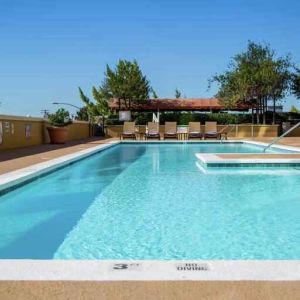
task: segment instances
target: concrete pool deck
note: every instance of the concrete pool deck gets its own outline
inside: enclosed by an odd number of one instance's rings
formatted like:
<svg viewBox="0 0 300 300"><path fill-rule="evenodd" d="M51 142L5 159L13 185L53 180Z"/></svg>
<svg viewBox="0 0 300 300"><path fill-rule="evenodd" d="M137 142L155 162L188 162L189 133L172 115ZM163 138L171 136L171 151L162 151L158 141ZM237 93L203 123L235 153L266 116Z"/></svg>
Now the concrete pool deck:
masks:
<svg viewBox="0 0 300 300"><path fill-rule="evenodd" d="M23 168L28 167L35 164L40 163L63 156L69 154L75 153L82 150L91 148L100 145L105 144L111 141L117 139L110 138L108 139L94 138L87 139L67 142L66 144L60 145L46 144L17 149L0 151L0 174L2 174L13 171Z"/></svg>
<svg viewBox="0 0 300 300"><path fill-rule="evenodd" d="M300 266L299 261L259 261L255 260L239 261L191 261L187 263L182 261L109 261L92 260L76 261L66 260L0 260L0 299L120 299L124 300L157 299L198 299L265 299L297 299L300 294ZM184 265L208 265L207 269L186 269ZM134 265L133 269L123 269L118 267L125 264Z"/></svg>
<svg viewBox="0 0 300 300"><path fill-rule="evenodd" d="M136 282L132 281L104 282L53 281L0 281L0 298L4 300L29 300L33 299L62 300L70 299L75 300L86 300L90 299L101 300L208 300L210 299L217 300L292 300L299 299L300 291L300 286L298 282L249 281L152 281Z"/></svg>
<svg viewBox="0 0 300 300"><path fill-rule="evenodd" d="M253 261L235 262L216 262L197 261L201 263L208 263L211 271L207 272L176 273L175 269L171 270L174 266L163 267L169 263L156 261L155 274L141 272L129 271L121 275L107 274L109 270L107 266L112 263L103 261L88 262L82 261L83 265L76 268L77 262L54 261L16 260L1 260L0 265L0 299L134 299L254 299L295 299L300 297L300 261L261 261L257 263ZM93 151L112 142L118 142L114 139L106 140L93 139L79 142L74 145L68 144L63 147L54 147L54 145L44 145L40 149L33 147L11 151L10 153L0 153L0 172L3 174L38 164L49 163L53 160L63 158L67 155L79 154L85 151ZM280 142L283 145L300 147L300 138L288 138ZM264 140L259 139L260 142L268 142L272 139ZM107 264L104 273L102 266ZM60 263L64 265L56 268Z"/></svg>

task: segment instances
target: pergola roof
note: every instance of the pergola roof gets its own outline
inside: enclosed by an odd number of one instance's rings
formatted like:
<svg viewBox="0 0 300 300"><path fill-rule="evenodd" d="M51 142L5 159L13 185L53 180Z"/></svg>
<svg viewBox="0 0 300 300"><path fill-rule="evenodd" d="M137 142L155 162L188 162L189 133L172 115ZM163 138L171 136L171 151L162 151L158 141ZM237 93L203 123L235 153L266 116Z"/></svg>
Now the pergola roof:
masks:
<svg viewBox="0 0 300 300"><path fill-rule="evenodd" d="M156 110L165 111L210 111L210 110L214 111L227 110L222 104L221 106L219 99L215 98L194 98L176 99L162 98L160 99L149 99L144 103L139 105L133 104L131 105L130 110L135 111L158 111ZM112 99L109 104L111 109L119 110L119 101L116 99ZM232 110L239 110L241 111L249 109L249 106L241 106L241 105L231 109ZM121 106L121 110L127 110L122 102Z"/></svg>

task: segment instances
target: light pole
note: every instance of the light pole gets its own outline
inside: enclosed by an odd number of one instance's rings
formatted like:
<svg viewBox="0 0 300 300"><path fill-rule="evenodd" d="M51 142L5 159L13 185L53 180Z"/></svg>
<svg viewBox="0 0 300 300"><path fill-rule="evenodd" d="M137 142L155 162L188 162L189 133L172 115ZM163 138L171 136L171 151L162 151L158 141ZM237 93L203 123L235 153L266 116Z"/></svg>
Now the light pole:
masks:
<svg viewBox="0 0 300 300"><path fill-rule="evenodd" d="M81 108L75 105L69 103L63 102L54 102L51 104L56 105L64 105L73 107L79 110L81 109ZM87 111L89 126L89 136L91 136L90 127L91 127L90 124L91 124L90 119L91 119L88 111Z"/></svg>
<svg viewBox="0 0 300 300"><path fill-rule="evenodd" d="M73 107L80 110L81 108L75 105L69 103L63 102L54 102L51 104L56 105L65 105Z"/></svg>

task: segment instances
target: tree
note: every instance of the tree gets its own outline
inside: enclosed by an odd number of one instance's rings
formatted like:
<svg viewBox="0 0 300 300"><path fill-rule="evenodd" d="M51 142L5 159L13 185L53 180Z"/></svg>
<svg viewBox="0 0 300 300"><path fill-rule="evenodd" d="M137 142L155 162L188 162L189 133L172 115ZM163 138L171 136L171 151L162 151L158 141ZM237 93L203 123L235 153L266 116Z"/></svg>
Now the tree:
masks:
<svg viewBox="0 0 300 300"><path fill-rule="evenodd" d="M292 104L290 111L292 113L299 113L299 110L293 105Z"/></svg>
<svg viewBox="0 0 300 300"><path fill-rule="evenodd" d="M108 94L112 97L118 99L119 103L119 108L120 110L122 105L126 109L130 109L132 104L138 105L143 103L149 98L150 88L149 82L146 77L142 72L136 60L133 61L133 62L125 60L119 60L118 64L114 70L107 65L105 75L106 77L104 81L106 94Z"/></svg>
<svg viewBox="0 0 300 300"><path fill-rule="evenodd" d="M110 112L110 109L108 103L109 98L108 98L106 92L107 94L105 83L103 83L98 89L95 87L92 88L92 94L95 101L95 102L91 101L84 93L80 87L79 88L79 92L81 100L84 102L88 116L89 121L90 120L96 116L100 116L102 119L102 130L104 133L105 118L109 116Z"/></svg>
<svg viewBox="0 0 300 300"><path fill-rule="evenodd" d="M267 104L269 100L273 100L273 122L275 122L275 102L281 100L285 96L289 89L291 77L290 69L291 65L290 57L288 56L277 58L274 50L271 49L269 45L263 45L252 42L248 42L247 50L239 54L235 55L230 63L228 70L221 74L217 74L210 80L210 84L215 81L219 87L216 97L220 98L222 103L227 107L236 107L237 105L252 104L252 112L256 108L257 123L260 123L260 116L263 115L263 123L266 123L266 118Z"/></svg>
<svg viewBox="0 0 300 300"><path fill-rule="evenodd" d="M181 98L181 93L176 87L175 92L175 98L177 99Z"/></svg>
<svg viewBox="0 0 300 300"><path fill-rule="evenodd" d="M155 100L156 98L157 100L158 96L153 88L151 86L151 90L152 96Z"/></svg>
<svg viewBox="0 0 300 300"><path fill-rule="evenodd" d="M77 111L75 118L76 120L83 121L88 121L89 119L88 111L86 106L82 107L79 111Z"/></svg>
<svg viewBox="0 0 300 300"><path fill-rule="evenodd" d="M299 99L300 99L300 69L298 68L297 67L295 71L292 75L292 84L291 86L293 94Z"/></svg>

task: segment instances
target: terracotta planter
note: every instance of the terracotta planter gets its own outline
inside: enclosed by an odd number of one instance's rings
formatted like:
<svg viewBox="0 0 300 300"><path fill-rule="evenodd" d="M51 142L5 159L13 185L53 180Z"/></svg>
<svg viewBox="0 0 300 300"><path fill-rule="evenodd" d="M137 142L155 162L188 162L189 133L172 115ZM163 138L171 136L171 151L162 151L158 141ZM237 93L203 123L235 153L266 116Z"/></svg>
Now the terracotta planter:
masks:
<svg viewBox="0 0 300 300"><path fill-rule="evenodd" d="M47 127L48 133L49 133L50 141L53 144L63 144L67 141L68 135L68 131L67 127Z"/></svg>

